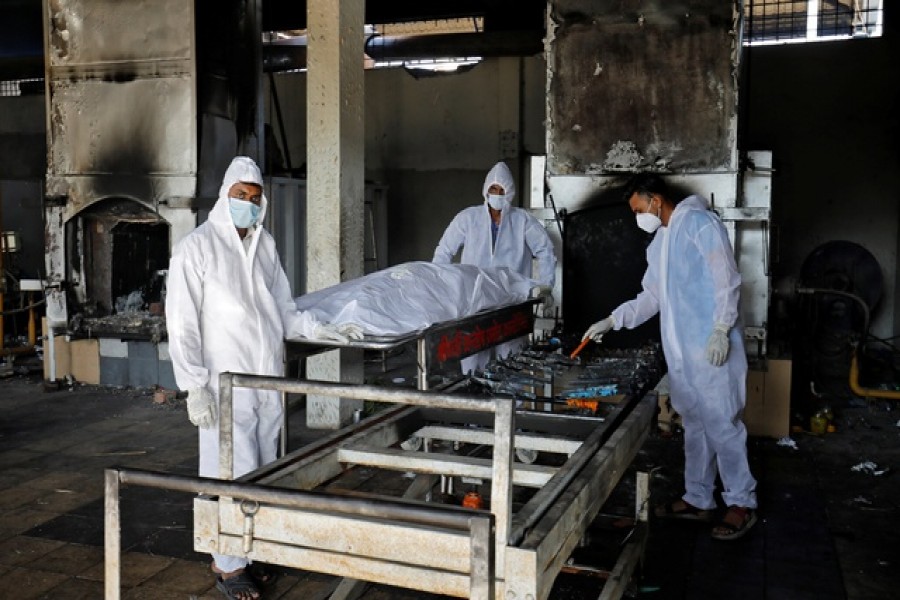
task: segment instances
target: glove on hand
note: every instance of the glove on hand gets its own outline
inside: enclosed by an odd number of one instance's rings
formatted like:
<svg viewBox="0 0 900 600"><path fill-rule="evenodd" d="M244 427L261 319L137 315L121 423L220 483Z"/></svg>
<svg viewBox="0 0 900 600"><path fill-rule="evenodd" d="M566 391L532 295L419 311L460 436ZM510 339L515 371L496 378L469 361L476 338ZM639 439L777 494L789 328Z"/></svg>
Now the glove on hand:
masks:
<svg viewBox="0 0 900 600"><path fill-rule="evenodd" d="M329 341L333 341L345 344L349 342L348 336L340 332L338 326L331 324L318 323L314 328L312 334L312 339L324 340Z"/></svg>
<svg viewBox="0 0 900 600"><path fill-rule="evenodd" d="M188 411L189 419L193 425L197 426L203 429L208 429L214 426L217 420L217 406L211 393L204 387L189 390L186 402Z"/></svg>
<svg viewBox="0 0 900 600"><path fill-rule="evenodd" d="M583 340L589 338L599 343L602 339L603 335L613 329L615 325L615 320L611 314L609 317L595 323L588 328L582 338Z"/></svg>
<svg viewBox="0 0 900 600"><path fill-rule="evenodd" d="M730 345L728 337L728 326L721 324L717 324L714 329L707 342L706 357L711 365L718 367L724 364L728 354Z"/></svg>
<svg viewBox="0 0 900 600"><path fill-rule="evenodd" d="M540 285L534 287L531 292L532 297L541 299L545 309L549 309L553 307L554 303L554 299L552 294L553 290L550 286Z"/></svg>
<svg viewBox="0 0 900 600"><path fill-rule="evenodd" d="M355 340L361 340L364 333L362 327L354 323L345 323L337 326L338 332L350 339Z"/></svg>

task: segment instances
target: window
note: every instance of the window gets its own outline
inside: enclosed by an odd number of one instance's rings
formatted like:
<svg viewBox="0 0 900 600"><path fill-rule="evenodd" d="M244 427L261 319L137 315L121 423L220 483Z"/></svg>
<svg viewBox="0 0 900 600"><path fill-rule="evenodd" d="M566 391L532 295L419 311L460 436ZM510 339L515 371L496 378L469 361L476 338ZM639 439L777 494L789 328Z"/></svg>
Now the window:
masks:
<svg viewBox="0 0 900 600"><path fill-rule="evenodd" d="M0 97L10 97L36 93L44 93L44 79L22 79L20 80L10 80L0 81Z"/></svg>
<svg viewBox="0 0 900 600"><path fill-rule="evenodd" d="M744 0L744 43L750 45L775 44L877 37L882 36L883 0L813 0L799 1L777 0Z"/></svg>

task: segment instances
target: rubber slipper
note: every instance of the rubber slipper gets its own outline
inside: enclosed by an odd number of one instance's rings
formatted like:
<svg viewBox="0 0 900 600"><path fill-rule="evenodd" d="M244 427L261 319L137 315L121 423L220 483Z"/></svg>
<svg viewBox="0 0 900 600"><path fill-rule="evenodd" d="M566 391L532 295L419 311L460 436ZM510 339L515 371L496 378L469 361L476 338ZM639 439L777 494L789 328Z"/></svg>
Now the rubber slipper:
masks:
<svg viewBox="0 0 900 600"><path fill-rule="evenodd" d="M251 577L245 571L238 574L225 580L221 575L216 577L216 588L225 595L228 600L245 600L249 598L256 599L261 597L260 591Z"/></svg>
<svg viewBox="0 0 900 600"><path fill-rule="evenodd" d="M682 500L678 500L662 505L656 507L654 514L657 518L664 519L699 521L709 521L711 517L710 511L695 507Z"/></svg>
<svg viewBox="0 0 900 600"><path fill-rule="evenodd" d="M730 507L723 518L723 520L714 527L711 534L712 538L721 541L731 541L736 540L742 537L754 526L758 519L756 511L752 509L739 507ZM735 524L726 520L730 515L734 515L735 519L739 520L739 524Z"/></svg>

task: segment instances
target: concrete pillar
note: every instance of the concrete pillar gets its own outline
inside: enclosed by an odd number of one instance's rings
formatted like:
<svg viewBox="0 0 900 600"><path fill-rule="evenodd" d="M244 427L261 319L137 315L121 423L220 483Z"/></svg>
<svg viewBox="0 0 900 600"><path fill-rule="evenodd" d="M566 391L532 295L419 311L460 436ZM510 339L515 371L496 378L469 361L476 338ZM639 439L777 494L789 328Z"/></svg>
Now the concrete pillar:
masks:
<svg viewBox="0 0 900 600"><path fill-rule="evenodd" d="M307 291L314 291L363 275L364 183L364 84L363 76L364 22L364 0L318 0L307 4L308 17L307 130ZM351 382L363 382L363 361L362 350L326 352L307 361L307 375L310 379ZM311 395L307 400L307 423L309 427L335 429L350 421L360 402Z"/></svg>

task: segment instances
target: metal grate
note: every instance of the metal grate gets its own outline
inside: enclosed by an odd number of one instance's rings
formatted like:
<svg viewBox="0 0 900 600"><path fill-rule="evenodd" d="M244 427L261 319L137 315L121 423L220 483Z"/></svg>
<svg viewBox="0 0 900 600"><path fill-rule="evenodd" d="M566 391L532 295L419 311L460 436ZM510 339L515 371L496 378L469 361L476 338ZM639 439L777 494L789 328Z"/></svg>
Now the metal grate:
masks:
<svg viewBox="0 0 900 600"><path fill-rule="evenodd" d="M0 81L0 97L12 97L35 93L44 91L43 79L39 78L35 79L28 79Z"/></svg>
<svg viewBox="0 0 900 600"><path fill-rule="evenodd" d="M833 40L878 37L882 36L883 0L812 0L800 1L778 0L744 0L744 43L749 45Z"/></svg>

